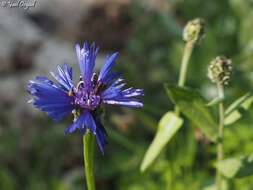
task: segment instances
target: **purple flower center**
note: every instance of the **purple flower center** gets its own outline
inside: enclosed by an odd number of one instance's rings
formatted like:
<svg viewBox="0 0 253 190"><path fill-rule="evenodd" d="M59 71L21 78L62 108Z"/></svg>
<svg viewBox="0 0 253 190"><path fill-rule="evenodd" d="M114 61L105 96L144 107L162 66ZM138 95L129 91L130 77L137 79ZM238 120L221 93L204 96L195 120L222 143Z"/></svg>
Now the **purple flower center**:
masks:
<svg viewBox="0 0 253 190"><path fill-rule="evenodd" d="M85 83L80 76L80 80L76 87L73 88L69 93L70 96L74 96L74 104L82 108L88 109L90 110L94 110L100 105L101 101L100 92L106 86L101 83L97 81L97 75L98 74L94 73L91 80L91 84L85 84Z"/></svg>

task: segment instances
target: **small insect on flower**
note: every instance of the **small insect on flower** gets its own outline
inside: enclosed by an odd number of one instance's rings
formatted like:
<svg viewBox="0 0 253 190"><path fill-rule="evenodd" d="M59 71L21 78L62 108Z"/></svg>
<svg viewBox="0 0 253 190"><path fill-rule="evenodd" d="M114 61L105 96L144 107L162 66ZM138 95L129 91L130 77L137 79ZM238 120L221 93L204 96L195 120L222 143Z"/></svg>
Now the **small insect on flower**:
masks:
<svg viewBox="0 0 253 190"><path fill-rule="evenodd" d="M139 108L143 106L142 101L138 99L139 96L143 96L144 92L142 89L124 88L126 84L119 74L111 70L113 69L118 53L114 53L106 56L104 64L99 74L94 72L95 63L99 48L98 48L94 42L91 46L86 41L82 49L77 43L76 48L76 52L81 73L79 81L76 86L74 85L72 73L72 68L67 64L57 66L58 72L51 72L51 76L58 82L56 83L43 76L36 77L34 80L29 81L27 89L28 91L33 97L31 101L36 108L47 113L53 120L58 121L68 115L73 114L74 116L73 124L65 129L65 134L69 134L78 130L83 134L90 130L95 135L99 147L102 153L104 152L104 147L106 143L106 132L102 124L98 113L101 106L108 104L125 106L135 108Z"/></svg>

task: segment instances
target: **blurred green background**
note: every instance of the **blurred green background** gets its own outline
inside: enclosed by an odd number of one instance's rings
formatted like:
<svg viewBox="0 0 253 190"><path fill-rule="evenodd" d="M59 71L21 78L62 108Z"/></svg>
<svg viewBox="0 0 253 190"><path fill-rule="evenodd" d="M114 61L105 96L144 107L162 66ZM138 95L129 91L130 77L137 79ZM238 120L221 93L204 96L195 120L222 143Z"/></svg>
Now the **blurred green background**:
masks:
<svg viewBox="0 0 253 190"><path fill-rule="evenodd" d="M71 118L56 124L49 119L45 114L36 110L26 103L29 98L25 90L25 86L28 80L38 75L48 75L49 70L54 69L57 64L68 62L77 70L74 48L74 44L85 40L97 42L101 50L98 60L98 69L101 65L106 52L119 51L120 55L116 69L123 73L129 85L145 89L144 108L140 110L133 110L108 107L104 124L109 135L104 157L97 150L95 167L97 189L102 190L182 190L186 189L199 190L213 183L215 171L213 165L215 158L215 146L202 137L201 132L193 130L190 123L186 123L162 153L151 168L145 174L140 174L139 170L140 164L145 152L154 136L157 124L162 114L173 108L173 104L169 101L163 88L163 82L176 83L178 76L184 43L181 36L183 28L187 21L197 17L205 18L207 24L206 35L202 43L195 48L191 59L187 81L187 85L201 90L202 94L209 99L215 97L215 86L208 81L206 74L206 69L209 61L218 55L225 55L233 59L235 70L230 84L226 89L227 104L237 97L252 89L253 81L253 0L146 0L141 1L121 0L78 0L74 1L60 0L36 1L36 6L26 10L18 8L0 7L0 145L0 190L43 190L47 189L56 190L84 189L85 185L83 175L82 140L80 134L64 137L64 129L71 122ZM225 155L236 156L240 154L251 154L253 150L253 128L249 117L225 129ZM253 190L253 177L232 181L228 190Z"/></svg>

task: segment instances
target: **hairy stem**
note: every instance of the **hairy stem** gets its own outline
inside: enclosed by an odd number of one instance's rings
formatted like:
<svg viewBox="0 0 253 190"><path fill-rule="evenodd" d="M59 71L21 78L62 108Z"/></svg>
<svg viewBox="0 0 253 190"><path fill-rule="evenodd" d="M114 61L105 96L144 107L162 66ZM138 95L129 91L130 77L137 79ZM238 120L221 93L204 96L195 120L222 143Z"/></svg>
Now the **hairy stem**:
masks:
<svg viewBox="0 0 253 190"><path fill-rule="evenodd" d="M190 42L187 42L185 46L183 55L180 69L180 73L178 82L178 86L183 87L185 84L187 73L189 62L194 46L194 43ZM178 116L180 112L180 110L178 106L177 105L175 108L175 112Z"/></svg>
<svg viewBox="0 0 253 190"><path fill-rule="evenodd" d="M218 136L218 140L219 138L217 145L217 163L218 163L223 160L223 148L224 130L224 107L223 102L220 102L219 105L219 123ZM217 169L216 174L216 188L217 190L221 190L222 186L222 176L221 174ZM217 83L218 95L220 98L224 98L224 90L223 85Z"/></svg>
<svg viewBox="0 0 253 190"><path fill-rule="evenodd" d="M83 148L84 158L85 174L87 185L87 189L90 190L95 190L94 172L94 144L95 140L94 136L91 132L87 131L83 137Z"/></svg>

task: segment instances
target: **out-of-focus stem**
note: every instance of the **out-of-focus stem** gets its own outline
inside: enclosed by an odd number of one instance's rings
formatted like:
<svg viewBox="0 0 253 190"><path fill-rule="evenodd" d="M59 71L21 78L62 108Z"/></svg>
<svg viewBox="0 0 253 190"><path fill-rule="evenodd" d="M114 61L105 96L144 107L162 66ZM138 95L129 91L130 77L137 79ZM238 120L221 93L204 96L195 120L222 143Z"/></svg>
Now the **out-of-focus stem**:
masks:
<svg viewBox="0 0 253 190"><path fill-rule="evenodd" d="M217 152L217 163L218 163L223 160L223 148L224 130L224 107L223 102L220 102L219 105L219 124L218 135ZM222 186L222 181L223 179L221 174L217 169L216 172L216 188L217 190L221 190ZM217 83L218 95L220 98L224 98L224 89L222 84Z"/></svg>
<svg viewBox="0 0 253 190"><path fill-rule="evenodd" d="M83 137L83 147L84 159L85 175L86 179L87 187L88 190L95 190L94 170L94 145L95 140L94 136L91 132L87 131Z"/></svg>
<svg viewBox="0 0 253 190"><path fill-rule="evenodd" d="M180 73L178 82L178 86L183 87L185 84L187 73L189 62L194 46L194 43L190 41L191 42L187 42L184 48L184 52L183 54L182 61L180 69ZM176 106L175 108L175 112L178 116L180 114L180 110L178 106Z"/></svg>
<svg viewBox="0 0 253 190"><path fill-rule="evenodd" d="M186 79L187 72L188 66L189 61L193 50L194 45L195 44L191 42L187 42L185 46L182 60L182 64L181 65L179 78L178 85L180 86L184 86Z"/></svg>

